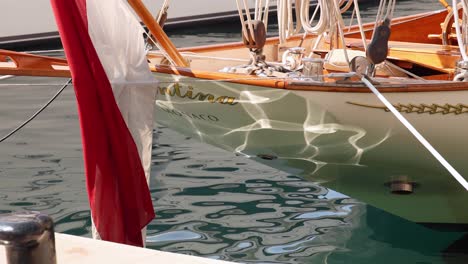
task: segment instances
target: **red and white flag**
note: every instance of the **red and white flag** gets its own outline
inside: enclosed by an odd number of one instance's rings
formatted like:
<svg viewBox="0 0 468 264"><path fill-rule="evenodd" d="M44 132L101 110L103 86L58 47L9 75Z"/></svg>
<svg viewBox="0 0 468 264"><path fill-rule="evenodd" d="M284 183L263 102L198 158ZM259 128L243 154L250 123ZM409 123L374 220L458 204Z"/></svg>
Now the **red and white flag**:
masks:
<svg viewBox="0 0 468 264"><path fill-rule="evenodd" d="M139 246L143 245L141 230L154 218L153 206L147 183L150 171L155 88L157 84L149 69L145 54L142 27L125 0L51 0L65 53L71 70L78 106L81 129L87 186L92 218L100 237L105 240Z"/></svg>

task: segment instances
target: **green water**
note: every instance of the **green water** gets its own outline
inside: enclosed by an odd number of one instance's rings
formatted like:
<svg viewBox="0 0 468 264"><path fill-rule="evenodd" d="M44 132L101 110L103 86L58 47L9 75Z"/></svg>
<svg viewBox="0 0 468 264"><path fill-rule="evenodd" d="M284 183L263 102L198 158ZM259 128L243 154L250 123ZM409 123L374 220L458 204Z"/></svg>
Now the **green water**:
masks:
<svg viewBox="0 0 468 264"><path fill-rule="evenodd" d="M468 263L468 249L465 232L435 231L407 221L333 191L291 175L198 142L159 125L154 134L153 164L151 178L151 191L157 216L148 227L147 246L154 249L246 263L455 263ZM57 231L82 236L90 236L90 217L84 181L80 135L73 92L70 87L46 111L12 138L0 145L0 212L34 210L49 214L55 219ZM15 78L0 83L31 83L44 85L0 86L0 135L4 134L31 114L53 95L59 87L50 83L63 84L65 79ZM234 28L214 31L182 32L170 34L179 47L236 40L241 36ZM438 4L433 1L402 1L403 7L400 12L424 10ZM370 14L376 9L370 8L363 13Z"/></svg>

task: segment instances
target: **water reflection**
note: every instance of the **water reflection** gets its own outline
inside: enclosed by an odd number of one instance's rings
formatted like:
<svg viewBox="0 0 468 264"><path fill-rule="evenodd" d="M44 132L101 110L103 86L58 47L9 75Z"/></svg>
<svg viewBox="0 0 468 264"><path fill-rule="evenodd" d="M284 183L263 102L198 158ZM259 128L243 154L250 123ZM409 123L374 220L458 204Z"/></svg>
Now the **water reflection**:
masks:
<svg viewBox="0 0 468 264"><path fill-rule="evenodd" d="M157 74L163 85L158 89L156 114L158 122L186 135L215 146L255 160L277 169L300 176L353 197L414 222L431 223L468 224L468 215L464 209L468 193L462 187L392 114L380 109L370 109L347 103L351 101L374 102L379 101L372 93L347 93L276 89L218 81L201 80L194 78ZM460 171L468 171L468 165L459 156L464 147L464 132L468 130L459 126L464 116L438 116L426 114L415 116L407 113L407 119ZM398 197L390 195L389 183L404 176L417 186L410 196ZM438 100L428 93L411 94L411 98L405 93L390 93L386 96L394 103L409 100L420 103ZM446 93L441 100L458 101L462 95L457 92ZM230 103L222 103L209 98L232 98ZM201 116L214 116L213 121ZM433 209L440 213L435 215ZM186 94L199 95L194 97Z"/></svg>
<svg viewBox="0 0 468 264"><path fill-rule="evenodd" d="M167 128L160 128L155 134L151 191L158 217L149 225L147 246L168 251L249 263L326 263L382 263L382 256L393 255L429 263L440 263L439 252L457 238L449 234L442 235L425 230L415 234L416 226L379 212L377 220L367 220L371 211L363 204L340 194L299 178L253 162L242 156L238 156L198 143ZM83 236L90 236L90 218L83 173L78 126L77 121L61 117L75 115L72 100L55 106L50 114L60 116L52 118L45 112L44 121L32 123L30 128L1 147L0 174L2 181L0 186L1 212L8 212L24 210L39 210L52 216L56 223L56 231ZM401 230L403 225L410 225L401 239L389 240L389 234L382 234L382 229ZM401 243L412 237L421 238L407 245ZM72 98L73 94L69 91L64 96L64 100ZM65 140L60 142L56 140L58 131ZM44 127L53 132L51 136L43 132ZM455 254L454 259L458 260L461 255Z"/></svg>
<svg viewBox="0 0 468 264"><path fill-rule="evenodd" d="M211 153L198 151L197 143L191 142L196 147L188 149L182 144L173 145L163 143L157 146L153 160L171 160L168 164L160 163L153 168L158 184L153 185L153 191L159 198L156 202L157 219L150 224L147 242L150 247L165 250L205 256L213 258L246 261L258 260L276 262L292 261L291 257L313 248L315 252L330 252L343 247L352 230L359 224L359 218L354 216L363 214L364 206L352 199L334 192L329 193L327 189L260 165L252 166L245 162L245 157L236 157L225 161L218 149ZM336 241L336 233L340 233L340 241ZM180 135L176 142L184 141ZM328 240L330 245L322 246Z"/></svg>
<svg viewBox="0 0 468 264"><path fill-rule="evenodd" d="M158 217L149 226L148 247L175 252L248 263L380 263L468 263L465 245L451 253L441 253L464 234L432 231L380 211L341 194L271 168L276 167L294 174L308 175L317 169L310 161L329 160L323 151L318 157L315 148L290 148L290 152L305 153L310 158L302 160L292 159L292 155L280 155L285 158L267 161L256 159L272 167L265 167L245 159L195 142L166 128L160 128L154 135L161 135L153 154L153 175L151 192ZM84 181L79 130L73 92L69 89L46 111L11 140L0 145L0 213L24 210L41 210L54 218L57 231L82 236L90 236L90 217ZM57 86L2 88L0 98L0 132L6 132L53 95ZM338 161L353 164L362 163L359 150L378 144L388 136L385 131L376 137L361 137L362 144L350 145L349 137L363 134L359 131L350 131L335 140L352 147ZM289 138L296 138L316 144L325 144L315 134L337 134L335 127L314 127L314 121L302 122L309 126L298 127L298 136L285 133ZM195 36L179 36L178 40L185 45L239 38L240 33L230 34L210 34ZM348 180L359 185L363 182L375 180L382 170L378 170L366 176L356 169ZM414 11L415 2L419 9L428 8L433 9L428 0L420 1L405 1L405 11ZM18 78L18 82L50 83L52 79L36 78ZM276 148L258 150L264 153L272 153L289 150L283 145ZM263 134L252 133L256 142L262 142ZM329 179L337 172L323 167ZM224 142L199 133L209 142ZM313 118L323 124L323 111ZM447 213L428 206L434 215ZM227 136L234 136L230 128L220 131ZM213 116L211 122L215 124L224 117ZM251 109L255 116L266 115L256 109ZM272 99L270 94L256 100ZM337 123L338 119L327 119L330 124ZM246 154L255 158L256 150ZM366 122L381 122L366 117ZM369 192L386 190L368 188ZM289 108L282 108L278 112L285 113ZM241 137L239 142L244 143L246 139ZM459 199L466 207L466 200ZM368 165L374 161L364 160ZM282 123L283 128L291 124ZM459 157L464 163L464 155ZM440 191L447 186L439 186ZM356 115L361 120L363 115ZM304 134L303 129L311 134Z"/></svg>
<svg viewBox="0 0 468 264"><path fill-rule="evenodd" d="M445 263L439 253L460 237L463 233L448 233L432 231L420 226L389 215L339 193L291 175L260 165L254 165L241 156L231 156L223 151L209 147L161 127L162 134L152 159L158 163L154 166L152 190L158 217L150 224L147 241L149 247L162 250L219 259L232 260L244 263ZM458 252L453 259L459 261L464 257Z"/></svg>

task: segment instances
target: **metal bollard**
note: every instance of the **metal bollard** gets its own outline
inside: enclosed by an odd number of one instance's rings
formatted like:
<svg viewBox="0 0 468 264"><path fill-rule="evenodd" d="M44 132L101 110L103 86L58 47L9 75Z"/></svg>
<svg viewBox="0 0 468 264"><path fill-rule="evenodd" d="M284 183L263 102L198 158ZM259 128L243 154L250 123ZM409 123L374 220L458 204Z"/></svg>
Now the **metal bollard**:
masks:
<svg viewBox="0 0 468 264"><path fill-rule="evenodd" d="M6 214L0 215L0 245L4 245L6 249L7 260L7 264L56 264L55 242L54 233L53 222L51 218L38 212L23 212L19 213Z"/></svg>

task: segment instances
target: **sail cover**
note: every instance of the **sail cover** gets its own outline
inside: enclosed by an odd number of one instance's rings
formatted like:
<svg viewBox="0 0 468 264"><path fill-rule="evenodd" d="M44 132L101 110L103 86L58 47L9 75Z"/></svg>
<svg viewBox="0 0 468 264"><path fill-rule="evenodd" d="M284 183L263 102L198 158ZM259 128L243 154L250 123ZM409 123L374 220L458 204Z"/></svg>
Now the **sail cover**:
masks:
<svg viewBox="0 0 468 264"><path fill-rule="evenodd" d="M100 237L105 240L139 246L143 245L141 230L155 217L147 182L150 172L154 103L156 82L149 69L146 59L143 38L143 29L125 1L119 0L51 0L62 42L71 71L76 95L81 128L87 188L92 218Z"/></svg>

